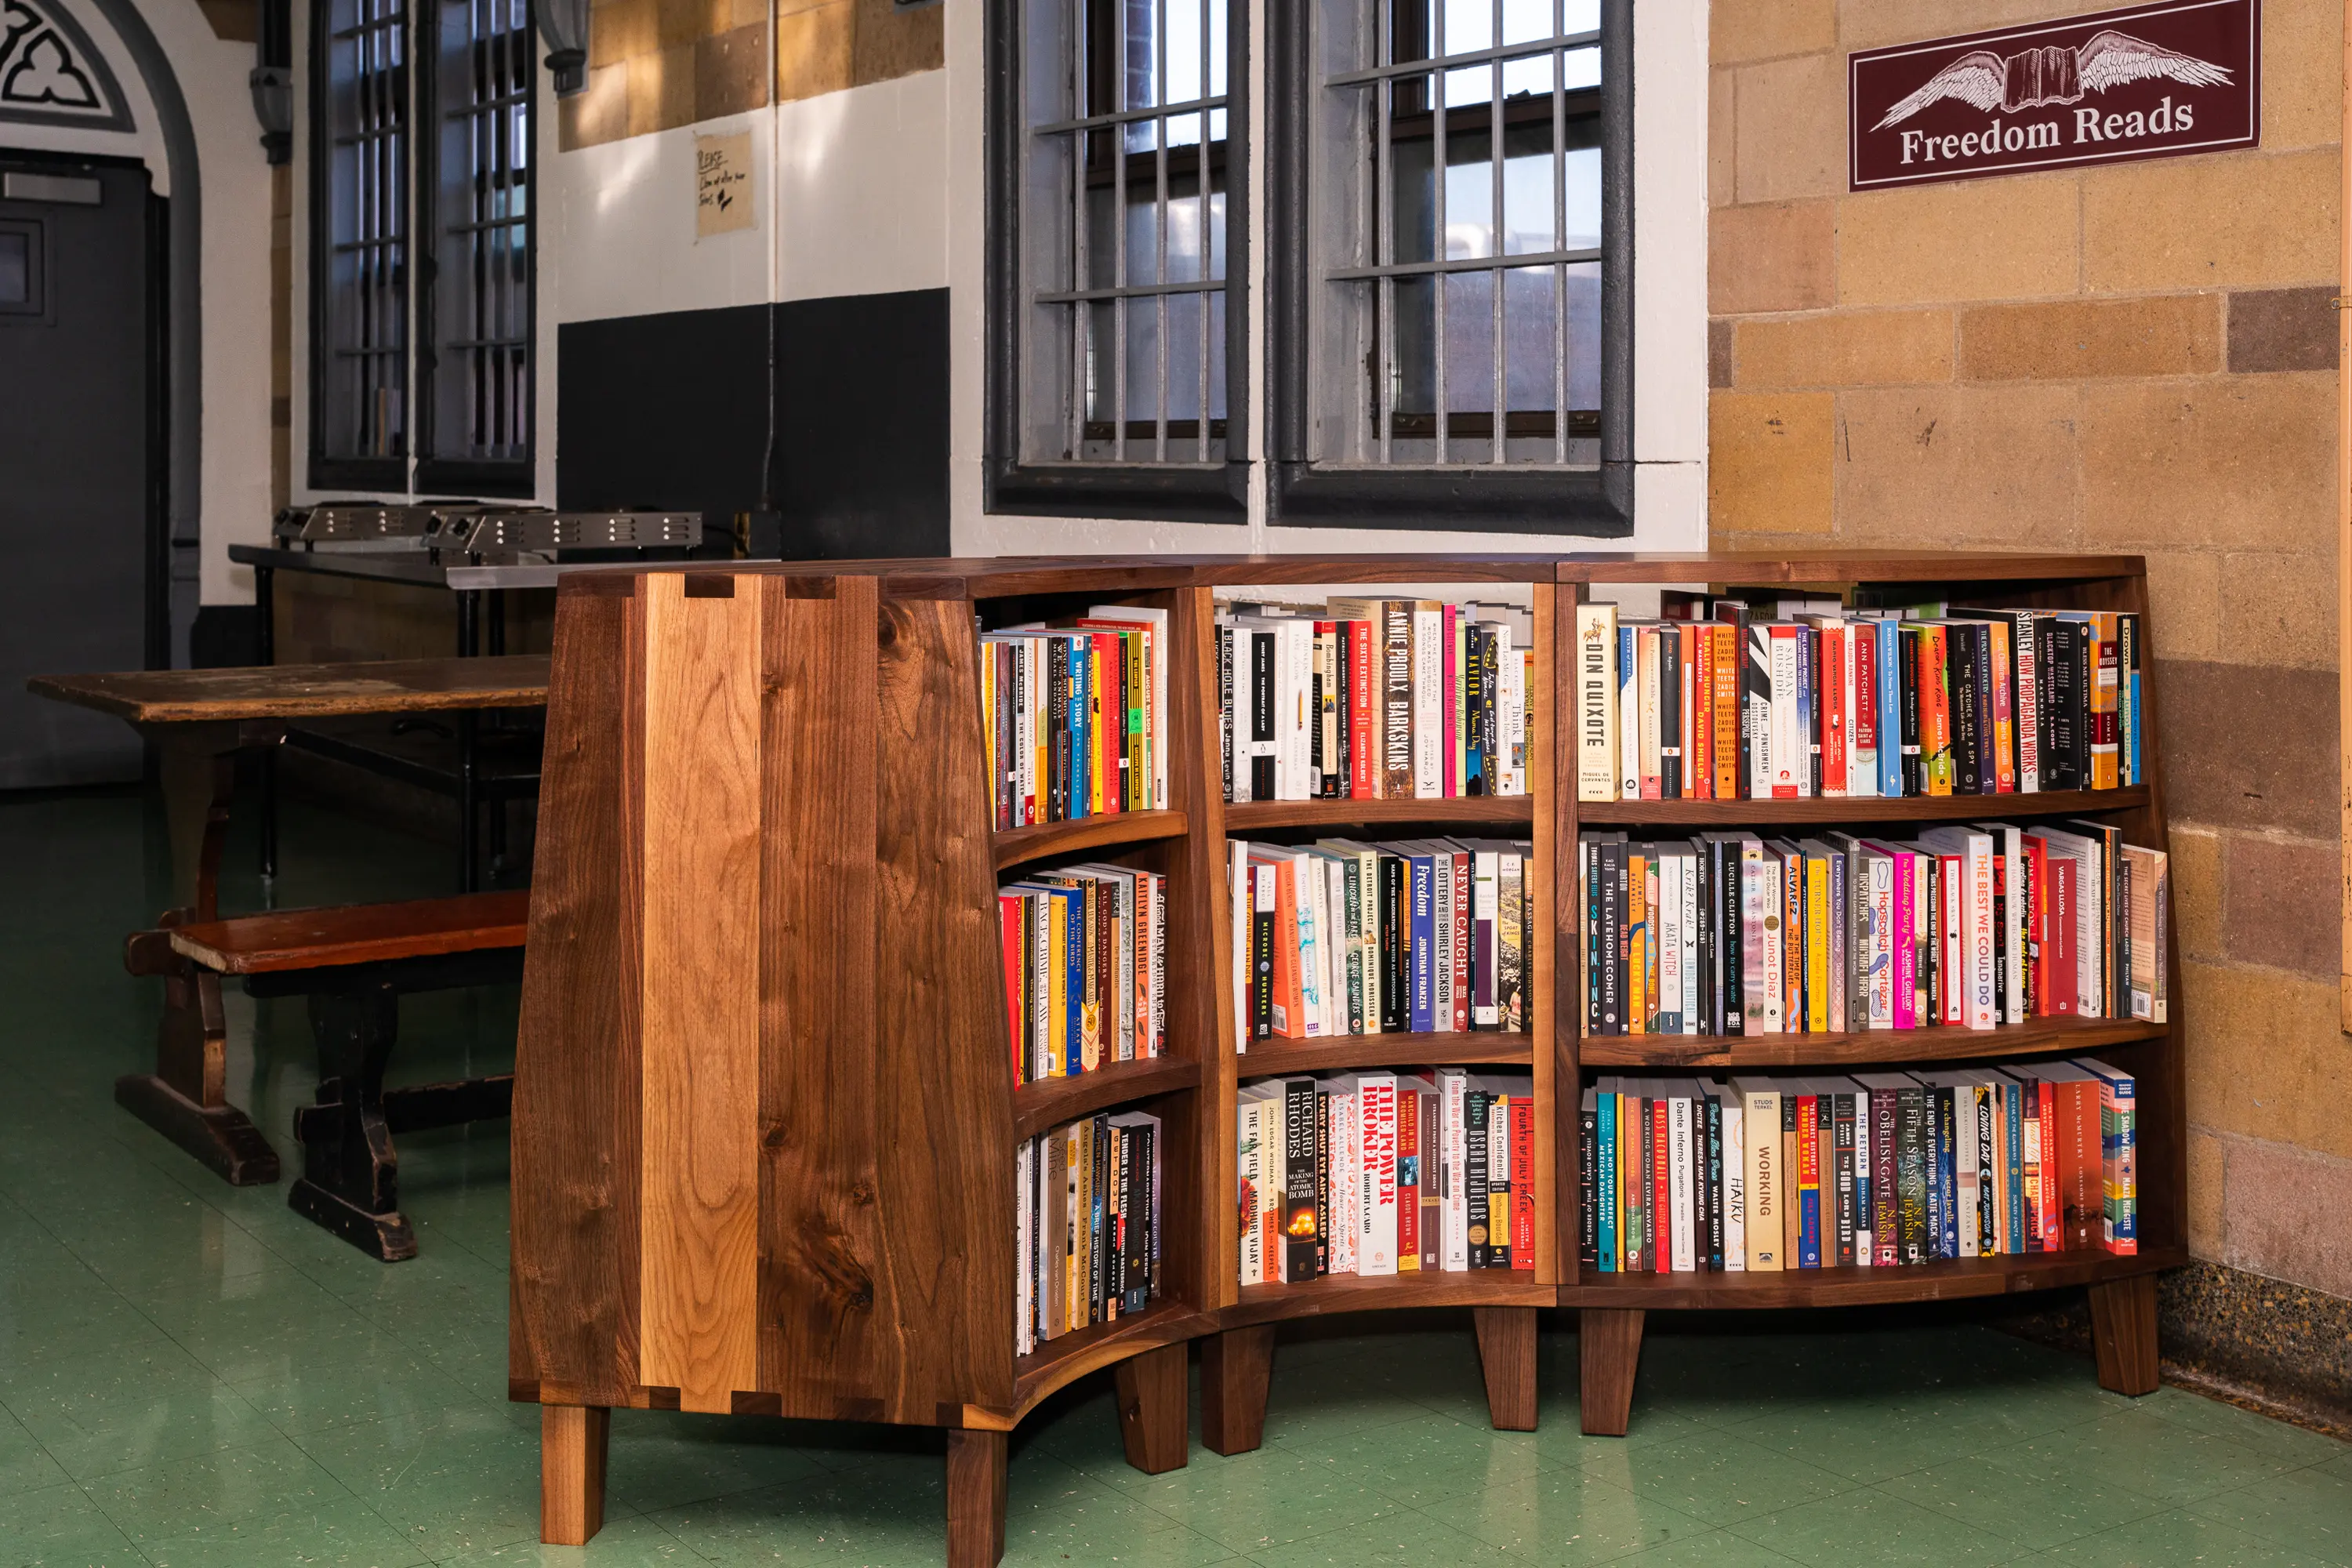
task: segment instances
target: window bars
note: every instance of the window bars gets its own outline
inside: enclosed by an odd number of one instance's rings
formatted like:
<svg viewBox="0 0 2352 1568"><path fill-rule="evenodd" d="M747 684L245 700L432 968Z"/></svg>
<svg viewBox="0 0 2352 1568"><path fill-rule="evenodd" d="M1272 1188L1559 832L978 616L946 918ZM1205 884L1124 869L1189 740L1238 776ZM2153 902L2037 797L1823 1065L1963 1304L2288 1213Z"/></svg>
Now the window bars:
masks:
<svg viewBox="0 0 2352 1568"><path fill-rule="evenodd" d="M329 458L398 458L406 455L407 329L408 78L405 0L330 0L322 58L326 107L321 228L326 254L320 324L325 352L319 363L318 446Z"/></svg>
<svg viewBox="0 0 2352 1568"><path fill-rule="evenodd" d="M533 311L530 101L535 62L528 0L439 0L434 101L437 124L433 216L436 265L430 282L434 356L425 377L430 399L425 457L475 464L528 462L531 440Z"/></svg>
<svg viewBox="0 0 2352 1568"><path fill-rule="evenodd" d="M1325 376L1317 457L1328 462L1391 465L1591 464L1599 460L1601 89L1600 0L1325 0L1318 53L1327 100L1310 119L1320 140L1314 161L1331 190L1318 203L1316 262L1334 342L1318 357Z"/></svg>
<svg viewBox="0 0 2352 1568"><path fill-rule="evenodd" d="M1225 458L1226 161L1229 112L1226 0L1040 0L1030 9L1032 47L1058 57L1032 78L1031 169L1023 201L1035 204L1024 226L1043 240L1028 247L1028 295L1043 315L1027 335L1027 397L1060 410L1051 422L1026 418L1031 459L1216 464Z"/></svg>

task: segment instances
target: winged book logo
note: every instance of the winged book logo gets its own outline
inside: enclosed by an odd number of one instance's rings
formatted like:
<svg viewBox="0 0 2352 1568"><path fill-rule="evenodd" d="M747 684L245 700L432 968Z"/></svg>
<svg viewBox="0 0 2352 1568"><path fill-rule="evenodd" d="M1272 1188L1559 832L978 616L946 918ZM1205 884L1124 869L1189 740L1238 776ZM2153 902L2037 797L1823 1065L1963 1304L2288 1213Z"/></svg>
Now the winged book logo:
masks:
<svg viewBox="0 0 2352 1568"><path fill-rule="evenodd" d="M2124 8L1857 51L1846 57L1850 189L1865 189L2202 153L2261 144L2262 0L2157 0Z"/></svg>
<svg viewBox="0 0 2352 1568"><path fill-rule="evenodd" d="M2028 47L2006 57L1980 48L1956 58L1887 111L1872 130L1884 130L1911 118L1929 105L1946 99L1958 99L1979 110L2012 112L2048 105L2079 103L2086 94L2147 79L2164 79L2192 87L2230 86L2232 74L2224 67L2110 29L2099 32L2076 49L2056 45Z"/></svg>

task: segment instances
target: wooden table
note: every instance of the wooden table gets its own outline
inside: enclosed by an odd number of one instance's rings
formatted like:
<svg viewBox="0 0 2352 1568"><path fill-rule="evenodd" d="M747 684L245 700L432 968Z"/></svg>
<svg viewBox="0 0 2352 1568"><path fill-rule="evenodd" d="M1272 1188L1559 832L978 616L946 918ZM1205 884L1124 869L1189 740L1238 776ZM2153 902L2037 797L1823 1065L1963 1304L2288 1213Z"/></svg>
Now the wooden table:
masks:
<svg viewBox="0 0 2352 1568"><path fill-rule="evenodd" d="M157 748L173 860L174 905L157 922L165 929L218 919L218 864L227 827L237 751L278 744L290 721L337 717L541 707L546 701L551 661L544 654L493 657L36 677L26 683L33 693L122 718ZM116 1081L117 1101L236 1184L269 1184L279 1179L278 1156L243 1111L226 1100L226 1030L217 976L171 952L168 942L132 937L129 957L133 972L163 974L167 987L154 1073L126 1075Z"/></svg>

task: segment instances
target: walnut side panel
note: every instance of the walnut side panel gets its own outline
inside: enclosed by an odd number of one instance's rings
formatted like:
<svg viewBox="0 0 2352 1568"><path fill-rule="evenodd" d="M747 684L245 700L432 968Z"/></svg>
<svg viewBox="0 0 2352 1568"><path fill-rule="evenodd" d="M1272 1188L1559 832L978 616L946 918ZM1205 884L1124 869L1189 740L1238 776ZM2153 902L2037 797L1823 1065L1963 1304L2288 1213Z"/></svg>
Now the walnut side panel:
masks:
<svg viewBox="0 0 2352 1568"><path fill-rule="evenodd" d="M697 579L656 574L646 579L643 1026L643 1333L640 1382L677 1388L683 1409L729 1413L734 1393L756 1381L758 1206L758 956L761 741L759 689L760 579L741 579L727 595L686 593Z"/></svg>
<svg viewBox="0 0 2352 1568"><path fill-rule="evenodd" d="M895 1352L894 1326L878 1294L885 1230L876 1126L886 1102L861 1022L875 1016L875 847L877 822L877 590L873 578L839 578L832 599L767 595L761 644L763 736L761 985L761 1237L759 1387L781 1395L782 1414L814 1417L879 1397L874 1369Z"/></svg>
<svg viewBox="0 0 2352 1568"><path fill-rule="evenodd" d="M1167 1024L1169 1050L1202 1062L1192 1151L1198 1160L1196 1230L1163 1250L1164 1292L1171 1297L1209 1305L1230 1298L1238 1268L1234 1225L1233 1137L1234 1094L1230 939L1224 866L1224 827L1213 593L1202 587L1171 595L1168 739L1171 747L1171 805L1184 813L1189 831L1168 862ZM1182 1145L1172 1140L1162 1169Z"/></svg>
<svg viewBox="0 0 2352 1568"><path fill-rule="evenodd" d="M628 595L565 594L559 597L540 808L521 1001L512 1127L510 1379L527 1385L544 1380L576 1391L581 1404L627 1405L636 1386L638 1328L639 1007L637 768L642 748L639 695L641 600Z"/></svg>
<svg viewBox="0 0 2352 1568"><path fill-rule="evenodd" d="M1562 773L1557 759L1572 727L1572 715L1559 697L1567 668L1559 664L1557 589L1539 584L1532 589L1532 679L1525 695L1527 710L1538 721L1536 743L1526 750L1527 788L1533 801L1532 862L1522 871L1530 890L1528 928L1522 935L1529 970L1524 981L1532 1001L1528 1016L1535 1100L1535 1171L1540 1178L1534 1207L1537 1280L1554 1285L1562 1278L1558 1220L1574 1196L1577 1084L1572 1051L1561 1052L1553 1047L1559 1005L1555 942L1559 922L1556 891L1549 880L1552 868L1574 858L1563 855L1555 801ZM1567 618L1572 637L1573 614Z"/></svg>
<svg viewBox="0 0 2352 1568"><path fill-rule="evenodd" d="M891 1379L882 1389L884 1419L930 1423L940 1405L1009 1405L1013 1386L1013 1185L1007 1137L1011 1125L1011 1081L990 830L992 815L982 737L976 640L967 603L898 599L879 609L877 706L879 801L873 937L877 984L869 1045L853 1032L862 1020L843 1020L835 1049L871 1049L885 1229L874 1310L891 1335Z"/></svg>

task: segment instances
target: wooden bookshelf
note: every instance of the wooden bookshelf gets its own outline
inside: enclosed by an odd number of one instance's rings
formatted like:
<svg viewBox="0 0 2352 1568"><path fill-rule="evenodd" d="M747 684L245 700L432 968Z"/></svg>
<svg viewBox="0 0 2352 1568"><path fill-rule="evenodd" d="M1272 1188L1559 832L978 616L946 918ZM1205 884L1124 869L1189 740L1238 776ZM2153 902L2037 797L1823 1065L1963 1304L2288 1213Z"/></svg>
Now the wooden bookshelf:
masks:
<svg viewBox="0 0 2352 1568"><path fill-rule="evenodd" d="M2068 1019L2008 1029L1692 1039L1583 1039L1573 844L1580 827L1751 827L2098 816L2140 844L2167 848L2151 666L2144 787L2075 795L1952 799L1576 803L1566 686L1576 604L1603 584L1847 585L2053 607L2148 610L2137 558L1822 551L1770 556L1500 555L690 563L566 577L560 592L515 1097L511 1392L543 1405L543 1473L551 1496L597 1494L605 1409L618 1405L933 1426L948 1429L950 1562L992 1564L1002 1549L1006 1434L1045 1397L1093 1372L1114 1371L1129 1459L1148 1471L1185 1461L1187 1341L1201 1340L1203 1441L1223 1453L1255 1447L1262 1431L1276 1325L1292 1318L1427 1307L1471 1308L1495 1424L1534 1424L1537 1310L1580 1309L1585 1428L1622 1432L1649 1310L1859 1305L2087 1285L2106 1385L2136 1393L2154 1384L2153 1273L2186 1257L2185 1129L2176 962L2172 1026ZM1578 1261L1580 1093L1601 1072L1949 1062L2096 1051L2139 1077L2140 1256L2079 1253L1779 1275L1606 1276ZM1213 603L1232 589L1380 583L1447 584L1454 597L1514 584L1532 605L1539 741L1521 798L1223 803L1218 733ZM1529 1071L1538 1106L1536 1267L1238 1288L1233 1135L1237 1086L1269 1076L1455 1063ZM1529 1031L1239 1042L1234 1038L1226 837L1383 837L1410 827L1533 842ZM992 832L973 628L1053 618L1108 600L1168 610L1168 809ZM1107 858L1167 877L1167 1055L1014 1088L996 934L995 889L1026 865ZM1162 1121L1160 1295L1146 1311L1014 1353L1012 1149L1034 1132L1110 1108L1149 1110Z"/></svg>

